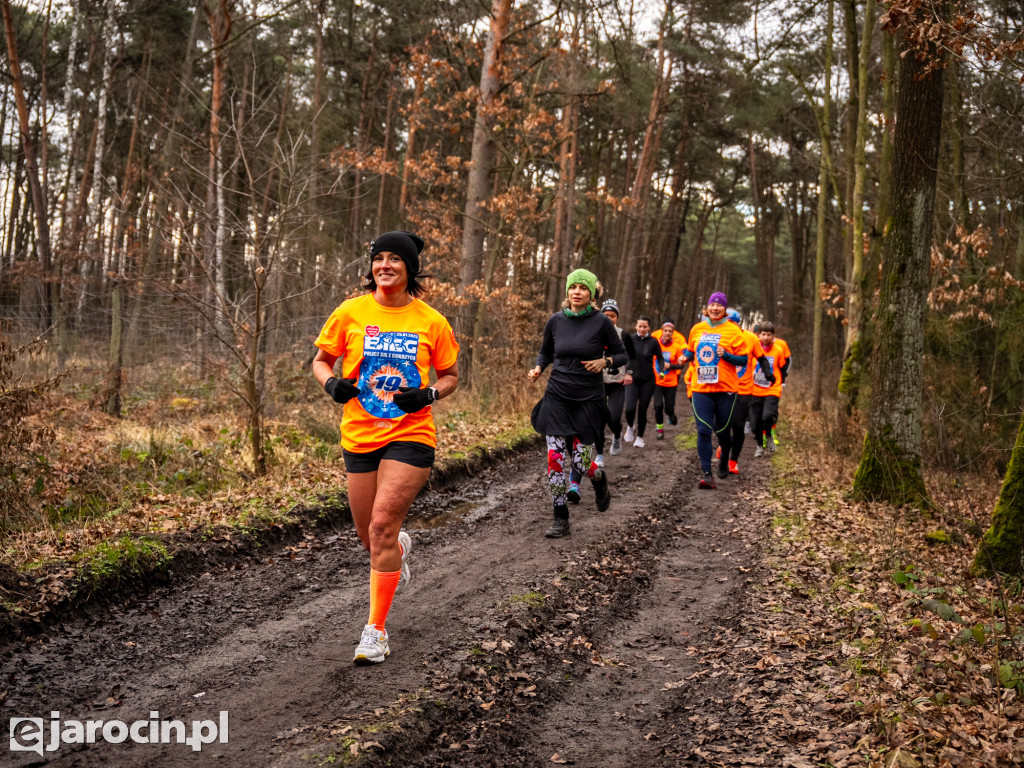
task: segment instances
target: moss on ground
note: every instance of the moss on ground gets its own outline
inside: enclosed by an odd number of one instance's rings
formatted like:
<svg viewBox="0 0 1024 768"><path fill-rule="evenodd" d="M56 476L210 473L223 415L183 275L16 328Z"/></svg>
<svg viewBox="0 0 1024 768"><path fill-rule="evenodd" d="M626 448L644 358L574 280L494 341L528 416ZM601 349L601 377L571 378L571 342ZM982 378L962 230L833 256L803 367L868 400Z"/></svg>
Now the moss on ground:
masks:
<svg viewBox="0 0 1024 768"><path fill-rule="evenodd" d="M141 577L147 577L166 570L173 558L165 544L151 537L136 537L126 534L117 538L101 542L80 553L74 560L79 567L78 590L88 595L111 585Z"/></svg>

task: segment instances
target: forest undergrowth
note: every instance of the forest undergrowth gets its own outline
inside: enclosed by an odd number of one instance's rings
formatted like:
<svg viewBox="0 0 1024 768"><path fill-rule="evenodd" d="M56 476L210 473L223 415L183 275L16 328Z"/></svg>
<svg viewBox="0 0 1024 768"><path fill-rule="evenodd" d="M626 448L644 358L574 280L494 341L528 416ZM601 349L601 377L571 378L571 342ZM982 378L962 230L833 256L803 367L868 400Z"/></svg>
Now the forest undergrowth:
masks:
<svg viewBox="0 0 1024 768"><path fill-rule="evenodd" d="M267 435L268 473L255 477L245 415L235 395L218 383L168 375L167 367L135 370L121 419L105 415L99 406L101 383L90 380L88 366L59 386L39 393L33 413L23 416L24 422L46 438L31 446L33 479L24 505L0 519L0 562L42 579L70 577L78 563L111 557L130 539L152 542L186 530L202 536L219 536L289 523L292 510L324 498L343 498L346 482L339 431L341 408L327 398L307 371L284 359L271 368L264 428ZM514 442L530 430L523 408L490 402L466 392L459 392L434 409L438 428L438 466L484 447L495 447Z"/></svg>
<svg viewBox="0 0 1024 768"><path fill-rule="evenodd" d="M884 766L1014 766L1024 761L1024 739L1017 724L1024 685L1024 601L1020 581L975 578L969 569L998 494L1000 478L994 468L969 474L934 471L927 478L933 505L926 512L851 501L848 494L857 459L860 430L848 420L807 410L795 396L786 402L782 449L774 456L770 497L772 524L764 549L768 574L753 630L767 649L757 668L785 682L773 699L773 716L792 731L810 711L824 709L830 717L807 720L828 764ZM119 420L102 414L95 402L97 388L67 382L40 395L45 406L27 418L49 441L34 448L45 469L29 513L7 523L0 546L0 565L37 582L34 600L59 599L83 563L99 574L123 561L158 561L168 555L162 543L178 532L223 537L285 523L300 504L344 492L345 481L338 440L337 413L305 371L286 365L273 370L274 399L266 414L271 459L266 477L252 476L244 416L231 395L217 386L180 385L160 374L132 381L134 397ZM474 446L507 444L530 430L526 414L534 390L520 387L508 402L485 402L463 391L438 407L439 461L465 456ZM33 611L38 605L21 605L4 594L4 609Z"/></svg>
<svg viewBox="0 0 1024 768"><path fill-rule="evenodd" d="M809 728L821 746L822 759L832 766L866 764L874 768L1019 765L1024 758L1024 739L1019 722L1024 680L1024 608L1019 581L974 578L969 569L999 491L998 476L931 474L927 479L934 506L926 512L851 501L847 494L856 464L855 441L835 428L835 421L791 405L785 431L792 439L773 459L772 528L765 551L770 576L757 633L773 650L761 662L761 667L793 670L784 693L773 703L779 726ZM806 715L815 709L827 711L834 728Z"/></svg>

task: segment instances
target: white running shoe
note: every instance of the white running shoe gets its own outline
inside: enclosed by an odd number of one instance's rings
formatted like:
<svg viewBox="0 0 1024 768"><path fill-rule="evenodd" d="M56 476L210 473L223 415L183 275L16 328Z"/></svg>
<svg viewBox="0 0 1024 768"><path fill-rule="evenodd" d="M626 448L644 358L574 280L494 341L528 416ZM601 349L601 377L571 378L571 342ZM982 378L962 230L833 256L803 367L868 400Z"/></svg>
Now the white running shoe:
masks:
<svg viewBox="0 0 1024 768"><path fill-rule="evenodd" d="M744 435L748 435L752 434L752 431L749 420L748 422L745 422L744 427Z"/></svg>
<svg viewBox="0 0 1024 768"><path fill-rule="evenodd" d="M408 585L411 579L411 573L407 561L407 557L411 551L412 547L412 543L410 535L403 530L399 532L398 541L402 549L402 553L399 582L396 588L395 595L403 592Z"/></svg>
<svg viewBox="0 0 1024 768"><path fill-rule="evenodd" d="M625 442L630 443L634 441L634 432L632 426L627 426L626 432L624 438Z"/></svg>
<svg viewBox="0 0 1024 768"><path fill-rule="evenodd" d="M605 460L603 454L598 454L595 456L594 463L600 468L605 468Z"/></svg>
<svg viewBox="0 0 1024 768"><path fill-rule="evenodd" d="M621 451L621 439L617 437L613 437L612 439L610 451L611 455L618 455Z"/></svg>
<svg viewBox="0 0 1024 768"><path fill-rule="evenodd" d="M755 450L754 454L754 458L759 458L763 456L764 454L764 448L760 446L758 446Z"/></svg>
<svg viewBox="0 0 1024 768"><path fill-rule="evenodd" d="M354 655L354 663L362 665L374 664L383 662L390 653L387 630L379 630L372 624L367 624L364 628Z"/></svg>
<svg viewBox="0 0 1024 768"><path fill-rule="evenodd" d="M644 441L642 437L637 437L634 443L634 447L637 448L643 448L645 445Z"/></svg>

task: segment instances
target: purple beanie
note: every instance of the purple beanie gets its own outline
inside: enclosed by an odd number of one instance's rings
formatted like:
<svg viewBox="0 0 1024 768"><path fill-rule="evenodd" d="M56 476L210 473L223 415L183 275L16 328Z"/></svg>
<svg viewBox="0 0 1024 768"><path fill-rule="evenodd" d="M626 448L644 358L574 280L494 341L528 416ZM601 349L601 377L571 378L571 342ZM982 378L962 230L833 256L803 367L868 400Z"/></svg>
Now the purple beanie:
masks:
<svg viewBox="0 0 1024 768"><path fill-rule="evenodd" d="M728 302L727 298L725 294L721 292L715 292L711 294L708 300L708 304L715 303L720 305L724 307L728 307Z"/></svg>

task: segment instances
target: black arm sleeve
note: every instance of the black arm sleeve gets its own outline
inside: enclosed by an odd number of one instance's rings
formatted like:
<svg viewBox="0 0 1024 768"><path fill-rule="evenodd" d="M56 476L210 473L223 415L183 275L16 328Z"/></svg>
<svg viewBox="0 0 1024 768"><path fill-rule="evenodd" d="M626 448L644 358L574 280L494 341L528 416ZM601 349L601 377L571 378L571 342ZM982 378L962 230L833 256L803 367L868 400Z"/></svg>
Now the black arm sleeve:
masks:
<svg viewBox="0 0 1024 768"><path fill-rule="evenodd" d="M605 327L604 344L611 358L613 368L618 368L626 365L629 359L627 350L619 333L609 319Z"/></svg>
<svg viewBox="0 0 1024 768"><path fill-rule="evenodd" d="M786 381L791 362L791 358L787 358L785 362L780 366L781 377L783 384Z"/></svg>
<svg viewBox="0 0 1024 768"><path fill-rule="evenodd" d="M554 358L553 317L548 320L545 327L543 337L542 344L537 356L535 364L540 367L542 372L549 365L553 362Z"/></svg>
<svg viewBox="0 0 1024 768"><path fill-rule="evenodd" d="M621 334L621 336L628 358L626 372L631 375L636 368L637 363L636 356L636 352L631 335L625 332Z"/></svg>
<svg viewBox="0 0 1024 768"><path fill-rule="evenodd" d="M769 362L766 356L763 355L757 358L757 362L766 379L770 381L774 381L774 375L772 371L772 367Z"/></svg>

